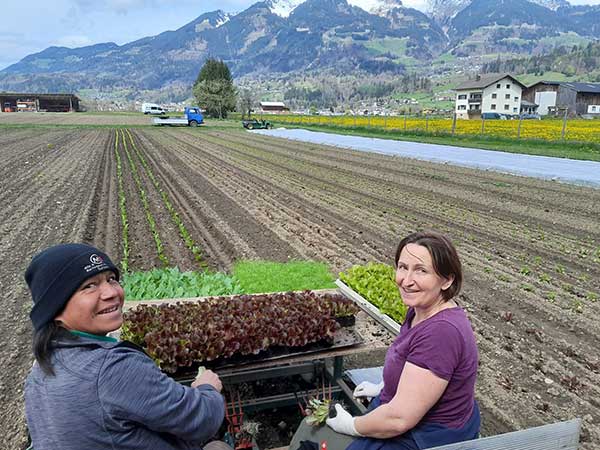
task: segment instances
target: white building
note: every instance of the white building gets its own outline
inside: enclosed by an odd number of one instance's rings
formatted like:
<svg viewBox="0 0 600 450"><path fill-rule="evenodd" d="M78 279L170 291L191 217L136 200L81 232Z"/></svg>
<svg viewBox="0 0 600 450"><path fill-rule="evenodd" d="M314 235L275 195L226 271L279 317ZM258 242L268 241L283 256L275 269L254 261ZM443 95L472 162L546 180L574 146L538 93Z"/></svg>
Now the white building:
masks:
<svg viewBox="0 0 600 450"><path fill-rule="evenodd" d="M514 115L519 115L522 97L522 92L525 86L515 78L508 74L487 74L480 76L478 75L475 80L464 82L455 89L456 93L455 111L457 118L461 119L480 118L482 113L494 113Z"/></svg>

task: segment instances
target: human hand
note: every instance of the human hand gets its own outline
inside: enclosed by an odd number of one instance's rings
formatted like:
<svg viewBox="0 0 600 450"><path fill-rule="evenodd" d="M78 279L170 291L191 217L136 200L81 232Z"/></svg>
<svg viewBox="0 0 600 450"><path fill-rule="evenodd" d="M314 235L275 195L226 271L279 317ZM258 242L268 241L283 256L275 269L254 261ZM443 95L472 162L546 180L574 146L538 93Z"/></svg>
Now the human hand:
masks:
<svg viewBox="0 0 600 450"><path fill-rule="evenodd" d="M379 395L384 386L384 382L377 384L372 383L367 381L363 381L354 389L353 396L356 398L360 398L365 397L370 400L370 399Z"/></svg>
<svg viewBox="0 0 600 450"><path fill-rule="evenodd" d="M212 386L220 393L222 389L222 383L217 374L210 370L205 370L204 372L198 375L191 385L194 388L199 386L203 384L208 384Z"/></svg>
<svg viewBox="0 0 600 450"><path fill-rule="evenodd" d="M354 424L355 418L349 413L339 404L335 404L336 417L331 417L326 420L327 425L331 427L335 431L339 433L346 434L352 436L362 436L356 429Z"/></svg>

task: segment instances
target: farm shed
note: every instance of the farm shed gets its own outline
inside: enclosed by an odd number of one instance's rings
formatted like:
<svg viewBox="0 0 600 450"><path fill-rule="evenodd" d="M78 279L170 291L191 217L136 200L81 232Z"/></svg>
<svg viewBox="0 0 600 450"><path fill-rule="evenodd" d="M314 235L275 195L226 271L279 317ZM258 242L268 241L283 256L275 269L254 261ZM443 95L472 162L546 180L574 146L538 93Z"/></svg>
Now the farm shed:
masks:
<svg viewBox="0 0 600 450"><path fill-rule="evenodd" d="M36 111L61 112L79 111L80 107L79 103L80 99L74 94L47 94L25 93L6 93L2 92L0 95L0 112Z"/></svg>
<svg viewBox="0 0 600 450"><path fill-rule="evenodd" d="M261 112L266 113L284 113L289 111L289 108L285 106L286 105L282 102L260 102Z"/></svg>
<svg viewBox="0 0 600 450"><path fill-rule="evenodd" d="M523 99L535 103L539 105L538 113L541 115L546 115L550 114L554 111L563 111L566 107L570 116L589 114L600 114L600 83L587 83L544 81L540 81L526 88L523 93Z"/></svg>

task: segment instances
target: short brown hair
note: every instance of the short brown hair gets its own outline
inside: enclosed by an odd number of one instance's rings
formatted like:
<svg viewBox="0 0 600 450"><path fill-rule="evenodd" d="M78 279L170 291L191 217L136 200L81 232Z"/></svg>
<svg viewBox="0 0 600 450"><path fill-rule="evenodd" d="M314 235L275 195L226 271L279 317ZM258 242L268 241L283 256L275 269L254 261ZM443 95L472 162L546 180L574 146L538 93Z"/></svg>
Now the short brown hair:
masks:
<svg viewBox="0 0 600 450"><path fill-rule="evenodd" d="M462 283L462 266L457 252L454 246L447 237L439 233L430 231L412 233L401 240L397 248L395 256L395 265L397 268L400 255L405 246L409 244L414 244L422 246L426 248L431 256L435 272L440 276L447 279L454 277L452 284L448 289L442 291L442 296L446 302L459 294Z"/></svg>

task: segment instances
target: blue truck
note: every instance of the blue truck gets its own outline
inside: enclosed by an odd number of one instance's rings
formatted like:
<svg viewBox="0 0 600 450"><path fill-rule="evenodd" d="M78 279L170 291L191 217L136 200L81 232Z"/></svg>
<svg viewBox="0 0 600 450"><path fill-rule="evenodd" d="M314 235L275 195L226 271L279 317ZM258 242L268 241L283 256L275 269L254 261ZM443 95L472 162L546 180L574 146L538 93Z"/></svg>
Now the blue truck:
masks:
<svg viewBox="0 0 600 450"><path fill-rule="evenodd" d="M178 126L187 126L196 127L204 122L202 113L199 107L185 107L184 114L183 116L177 117L164 116L153 118L153 124L161 126L163 125Z"/></svg>

